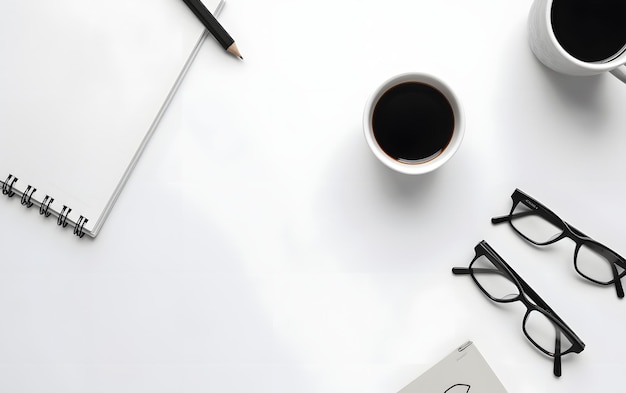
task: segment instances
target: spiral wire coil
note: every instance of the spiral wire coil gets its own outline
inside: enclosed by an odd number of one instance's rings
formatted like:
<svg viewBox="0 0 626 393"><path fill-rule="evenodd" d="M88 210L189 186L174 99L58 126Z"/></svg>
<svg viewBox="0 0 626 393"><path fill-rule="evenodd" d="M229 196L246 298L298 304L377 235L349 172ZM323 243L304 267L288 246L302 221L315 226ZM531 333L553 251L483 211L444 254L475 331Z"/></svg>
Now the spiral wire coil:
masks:
<svg viewBox="0 0 626 393"><path fill-rule="evenodd" d="M39 206L39 214L48 217L54 212L51 209L51 205L54 201L53 197L46 195L40 203L33 200L33 196L38 189L29 184L24 191L24 192L14 189L15 184L17 183L19 179L10 173L2 184L2 194L7 196L9 198L13 197L16 193L21 194L21 204L27 208L32 207L36 202ZM85 235L84 226L89 220L81 214L79 218L75 224L69 219L69 215L72 210L69 206L64 205L57 217L57 224L62 227L66 227L70 222L73 226L73 234L81 238Z"/></svg>

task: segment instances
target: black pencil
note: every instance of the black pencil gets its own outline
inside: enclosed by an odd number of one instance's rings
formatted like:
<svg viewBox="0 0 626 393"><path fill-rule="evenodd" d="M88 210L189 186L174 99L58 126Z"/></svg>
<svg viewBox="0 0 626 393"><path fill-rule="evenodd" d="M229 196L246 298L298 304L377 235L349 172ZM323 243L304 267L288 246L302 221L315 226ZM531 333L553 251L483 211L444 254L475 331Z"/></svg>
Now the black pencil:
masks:
<svg viewBox="0 0 626 393"><path fill-rule="evenodd" d="M243 59L234 41L234 40L209 11L200 0L183 0L186 4L225 50L238 57Z"/></svg>

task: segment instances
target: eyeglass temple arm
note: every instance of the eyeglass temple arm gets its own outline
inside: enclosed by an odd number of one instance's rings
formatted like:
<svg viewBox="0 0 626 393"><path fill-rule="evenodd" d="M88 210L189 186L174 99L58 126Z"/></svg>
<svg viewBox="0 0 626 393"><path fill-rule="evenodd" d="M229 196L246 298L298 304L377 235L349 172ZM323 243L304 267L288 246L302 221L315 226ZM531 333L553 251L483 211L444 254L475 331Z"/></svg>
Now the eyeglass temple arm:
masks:
<svg viewBox="0 0 626 393"><path fill-rule="evenodd" d="M562 224L550 214L543 214L539 213L535 210L531 210L497 217L493 217L491 220L492 224L499 224L505 222L509 222L517 218L521 218L526 216L535 215L539 214L546 220L556 226L561 228ZM587 237L579 231L572 227L568 225L576 234L585 237Z"/></svg>
<svg viewBox="0 0 626 393"><path fill-rule="evenodd" d="M561 335L560 331L556 328L555 336L556 336L555 340L554 361L554 366L553 371L555 376L560 377L561 375Z"/></svg>
<svg viewBox="0 0 626 393"><path fill-rule="evenodd" d="M470 274L473 272L472 271L476 273L488 273L493 274L506 275L502 271L494 269L484 268L471 268L453 267L452 269L452 273L460 275L461 274Z"/></svg>
<svg viewBox="0 0 626 393"><path fill-rule="evenodd" d="M614 282L617 295L620 298L624 298L624 291L619 274L615 265L622 261L619 261L615 260L614 263L610 263L611 267L614 278ZM620 266L623 267L622 263L619 263Z"/></svg>
<svg viewBox="0 0 626 393"><path fill-rule="evenodd" d="M453 267L452 269L452 273L455 274L470 274L471 272L472 271L468 268L457 267Z"/></svg>
<svg viewBox="0 0 626 393"><path fill-rule="evenodd" d="M502 216L491 218L492 225L493 224L498 224L511 221L512 219L524 217L530 215L537 214L533 211L526 211L524 212L523 212Z"/></svg>

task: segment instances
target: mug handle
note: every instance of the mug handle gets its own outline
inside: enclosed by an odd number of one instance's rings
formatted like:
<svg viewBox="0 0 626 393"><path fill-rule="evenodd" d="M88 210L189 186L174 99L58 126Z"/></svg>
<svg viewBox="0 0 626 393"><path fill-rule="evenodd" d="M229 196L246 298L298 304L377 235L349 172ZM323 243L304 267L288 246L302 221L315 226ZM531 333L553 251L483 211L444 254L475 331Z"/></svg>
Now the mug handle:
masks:
<svg viewBox="0 0 626 393"><path fill-rule="evenodd" d="M623 82L626 83L626 65L623 65L610 71L611 73L612 74Z"/></svg>

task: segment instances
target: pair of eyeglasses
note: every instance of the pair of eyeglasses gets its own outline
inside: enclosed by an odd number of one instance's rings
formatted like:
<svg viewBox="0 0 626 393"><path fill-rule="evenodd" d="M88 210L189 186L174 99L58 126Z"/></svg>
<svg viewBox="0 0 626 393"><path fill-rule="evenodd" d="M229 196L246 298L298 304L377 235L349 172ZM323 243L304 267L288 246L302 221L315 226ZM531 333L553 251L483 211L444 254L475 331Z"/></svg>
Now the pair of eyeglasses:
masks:
<svg viewBox="0 0 626 393"><path fill-rule="evenodd" d="M615 285L616 293L619 298L624 298L624 290L620 279L626 275L626 260L617 253L586 235L560 218L549 209L539 202L517 188L511 196L513 204L509 215L492 218L492 224L508 222L517 234L526 240L538 246L547 246L567 237L576 243L574 254L574 263L575 269L581 276L590 281L602 285Z"/></svg>
<svg viewBox="0 0 626 393"><path fill-rule="evenodd" d="M585 344L573 331L527 283L495 252L488 243L483 240L475 248L475 255L468 268L455 267L451 270L455 274L469 274L475 283L488 298L497 303L510 303L519 301L525 306L527 310L522 323L522 330L529 341L542 352L554 359L553 372L555 376L561 377L561 356L570 353L579 353L584 350Z"/></svg>

